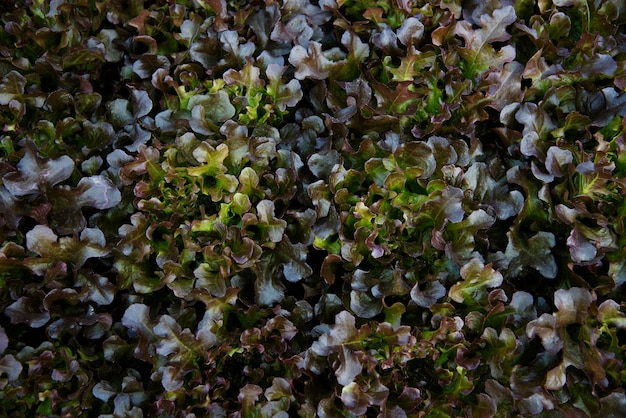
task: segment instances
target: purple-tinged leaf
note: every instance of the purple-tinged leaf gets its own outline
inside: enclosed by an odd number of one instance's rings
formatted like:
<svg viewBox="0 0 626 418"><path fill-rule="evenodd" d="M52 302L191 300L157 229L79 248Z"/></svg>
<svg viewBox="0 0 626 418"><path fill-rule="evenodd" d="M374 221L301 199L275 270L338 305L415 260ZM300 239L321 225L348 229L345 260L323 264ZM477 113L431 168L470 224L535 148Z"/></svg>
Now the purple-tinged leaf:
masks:
<svg viewBox="0 0 626 418"><path fill-rule="evenodd" d="M411 298L415 303L424 308L429 308L433 305L447 293L446 289L439 280L435 280L430 282L424 287L424 291L420 289L420 284L418 283L415 284L411 291Z"/></svg>
<svg viewBox="0 0 626 418"><path fill-rule="evenodd" d="M287 399L291 401L296 400L292 393L291 387L289 381L284 378L280 377L275 377L272 381L272 385L265 390L264 394L266 398L270 401L275 401L283 399Z"/></svg>
<svg viewBox="0 0 626 418"><path fill-rule="evenodd" d="M9 383L16 382L23 370L23 366L21 362L16 359L13 355L9 354L0 359L0 376L5 375ZM5 379L0 379L0 385L4 386L1 381ZM1 388L4 389L4 387Z"/></svg>
<svg viewBox="0 0 626 418"><path fill-rule="evenodd" d="M358 332L355 326L355 319L351 314L346 311L342 311L335 316L335 324L328 334L323 334L317 341L313 343L310 349L314 353L321 356L327 356L333 353L337 353L340 363L335 372L339 384L346 386L353 382L356 376L360 374L363 366L352 347L361 345L358 341Z"/></svg>
<svg viewBox="0 0 626 418"><path fill-rule="evenodd" d="M549 370L546 375L546 379L544 387L548 390L556 391L562 389L565 384L567 376L566 375L566 369L568 364L564 361L554 368Z"/></svg>
<svg viewBox="0 0 626 418"><path fill-rule="evenodd" d="M280 242L283 238L284 233L287 225L286 221L275 216L275 206L273 201L265 199L258 203L256 209L257 215L248 214L244 215L244 226L249 225L254 225L259 228L262 232L271 242L276 243Z"/></svg>
<svg viewBox="0 0 626 418"><path fill-rule="evenodd" d="M626 396L623 392L619 391L615 391L600 399L600 403L601 407L599 414L602 416L619 417L623 412L626 408Z"/></svg>
<svg viewBox="0 0 626 418"><path fill-rule="evenodd" d="M371 296L368 292L353 290L350 293L350 308L358 317L365 318L372 318L382 312L383 308L382 300L379 298Z"/></svg>
<svg viewBox="0 0 626 418"><path fill-rule="evenodd" d="M85 274L81 273L78 277L76 284L76 286L84 286L87 290L88 298L97 304L104 306L112 303L116 294L117 289L116 286L111 283L107 277L97 274Z"/></svg>
<svg viewBox="0 0 626 418"><path fill-rule="evenodd" d="M391 56L400 54L403 52L398 47L397 42L398 38L395 32L387 24L383 24L382 30L376 33L370 38L370 42L381 50L387 55Z"/></svg>
<svg viewBox="0 0 626 418"><path fill-rule="evenodd" d="M411 178L415 178L426 179L433 175L437 167L432 148L426 143L415 141L399 145L393 153L397 163L401 169L405 170L405 174ZM395 170L395 168L388 167L389 170Z"/></svg>
<svg viewBox="0 0 626 418"><path fill-rule="evenodd" d="M288 62L296 68L295 77L299 80L303 80L306 78L321 80L328 78L329 72L333 66L333 62L326 58L322 50L322 44L312 41L308 44L308 49L300 45L296 45L291 49Z"/></svg>
<svg viewBox="0 0 626 418"><path fill-rule="evenodd" d="M105 403L109 401L113 397L118 393L111 385L108 381L101 381L96 383L92 389L92 393L95 398L100 400Z"/></svg>
<svg viewBox="0 0 626 418"><path fill-rule="evenodd" d="M488 0L484 1L480 0L469 0L462 3L462 13L463 19L474 25L479 25L482 15L491 15L496 10L505 6L515 6L515 0Z"/></svg>
<svg viewBox="0 0 626 418"><path fill-rule="evenodd" d="M342 388L341 399L350 412L358 416L363 415L367 411L368 407L381 404L388 394L389 390L377 380L372 386L365 388L354 381Z"/></svg>
<svg viewBox="0 0 626 418"><path fill-rule="evenodd" d="M293 283L298 282L303 279L310 276L313 272L312 268L306 263L307 256L306 245L302 244L292 244L286 236L285 236L277 247L282 263L284 276L286 280Z"/></svg>
<svg viewBox="0 0 626 418"><path fill-rule="evenodd" d="M332 352L337 349L345 342L349 342L357 337L358 332L355 326L355 317L346 311L342 311L335 316L335 324L329 333L321 336L318 341L313 343L311 350L317 354L323 356L327 356Z"/></svg>
<svg viewBox="0 0 626 418"><path fill-rule="evenodd" d="M265 85L265 81L260 78L260 69L254 65L252 59L248 58L243 68L239 71L231 68L224 73L223 78L227 85L231 85L236 84L245 87L248 91L262 89Z"/></svg>
<svg viewBox="0 0 626 418"><path fill-rule="evenodd" d="M192 60L201 64L205 70L210 71L217 65L220 56L222 52L220 43L216 33L212 31L209 31L208 36L200 37L193 42L190 48L189 53Z"/></svg>
<svg viewBox="0 0 626 418"><path fill-rule="evenodd" d="M50 313L46 311L41 311L42 305L33 299L34 298L24 296L19 298L19 299L5 308L4 312L13 324L24 323L33 328L38 328L42 327L48 323L50 319Z"/></svg>
<svg viewBox="0 0 626 418"><path fill-rule="evenodd" d="M557 327L564 327L570 324L584 324L589 314L588 310L594 298L588 289L575 287L567 290L559 289L554 293L554 303L558 311L555 315Z"/></svg>
<svg viewBox="0 0 626 418"><path fill-rule="evenodd" d="M143 117L149 114L153 107L153 103L147 91L129 87L131 94L131 99L133 110L133 116L135 120Z"/></svg>
<svg viewBox="0 0 626 418"><path fill-rule="evenodd" d="M263 390L259 386L252 384L247 384L241 388L239 392L238 399L242 406L241 408L244 415L242 416L252 416L253 407L259 400L259 396L263 394Z"/></svg>
<svg viewBox="0 0 626 418"><path fill-rule="evenodd" d="M117 31L113 29L106 29L104 28L99 30L96 36L102 44L104 48L104 57L107 62L117 62L121 61L124 55L123 50L118 47L118 43L120 37Z"/></svg>
<svg viewBox="0 0 626 418"><path fill-rule="evenodd" d="M107 256L111 252L106 247L106 241L103 232L96 228L84 228L80 235L80 240L73 237L58 237L49 227L42 225L37 225L26 234L27 249L40 255L41 259L33 258L29 259L36 274L44 275L45 271L45 265L53 265L59 261L72 263L77 269L83 266L87 259Z"/></svg>
<svg viewBox="0 0 626 418"><path fill-rule="evenodd" d="M591 125L599 127L606 126L617 115L624 117L626 114L626 94L618 92L614 87L607 87L599 91L588 93L584 93L582 99L583 113L589 115L592 119Z"/></svg>
<svg viewBox="0 0 626 418"><path fill-rule="evenodd" d="M558 271L558 267L552 254L552 250L556 242L554 234L544 231L540 231L531 237L527 239L522 238L512 231L506 233L509 240L504 256L504 265L507 277L516 277L525 267L532 267L545 277L551 279L556 277Z"/></svg>
<svg viewBox="0 0 626 418"><path fill-rule="evenodd" d="M49 188L67 179L71 174L74 169L74 161L66 155L62 156L55 160L38 157L34 143L28 142L26 147L24 156L18 163L16 167L19 171L6 173L2 179L7 190L14 196L18 197L43 192L47 192Z"/></svg>
<svg viewBox="0 0 626 418"><path fill-rule="evenodd" d="M469 167L463 178L463 183L464 187L474 192L474 198L484 204L490 204L495 210L497 218L503 220L516 215L521 211L524 201L523 195L519 191L515 190L511 191L506 183L506 178L497 181L491 177L488 167L484 162L476 162Z"/></svg>
<svg viewBox="0 0 626 418"><path fill-rule="evenodd" d="M353 382L354 380L362 371L363 366L356 355L353 350L343 345L338 353L340 364L338 368L336 369L335 374L337 378L337 382L341 385L346 386Z"/></svg>
<svg viewBox="0 0 626 418"><path fill-rule="evenodd" d="M524 126L522 133L525 135L531 133L535 133L539 139L543 139L557 127L548 113L541 107L533 103L528 103L528 102L521 105L515 114L515 119Z"/></svg>
<svg viewBox="0 0 626 418"><path fill-rule="evenodd" d="M555 177L561 177L565 174L561 168L573 162L573 156L571 151L562 149L555 146L551 146L548 150L546 156L545 165L547 170L549 174Z"/></svg>
<svg viewBox="0 0 626 418"><path fill-rule="evenodd" d="M617 62L610 55L604 54L595 54L590 57L586 55L583 56L583 62L580 68L580 71L583 77L588 79L592 79L601 75L609 77L614 76L618 68Z"/></svg>
<svg viewBox="0 0 626 418"><path fill-rule="evenodd" d="M162 372L161 383L164 389L169 392L173 392L178 390L182 388L184 384L184 375L179 364L172 365L172 363L162 367Z"/></svg>
<svg viewBox="0 0 626 418"><path fill-rule="evenodd" d="M531 339L538 335L541 338L543 346L549 353L556 354L563 348L564 343L558 332L556 317L550 314L545 313L538 318L528 323L526 327L526 335Z"/></svg>
<svg viewBox="0 0 626 418"><path fill-rule="evenodd" d="M591 262L597 258L599 254L603 256L605 252L617 249L616 239L612 231L607 227L590 228L582 223L577 222L572 229L568 238L567 242L572 260L578 263L582 263Z"/></svg>
<svg viewBox="0 0 626 418"><path fill-rule="evenodd" d="M188 328L182 329L175 319L168 315L162 315L159 319L158 323L154 326L153 331L158 338L156 345L156 350L157 354L167 357L170 362L183 363L192 360L195 348L198 344L194 336Z"/></svg>
<svg viewBox="0 0 626 418"><path fill-rule="evenodd" d="M361 41L361 39L351 30L347 30L343 32L341 39L341 44L348 50L348 54L346 58L346 62L341 65L343 71L348 65L355 66L368 58L370 51L369 45Z"/></svg>
<svg viewBox="0 0 626 418"><path fill-rule="evenodd" d="M132 258L120 256L117 256L113 265L116 273L116 284L119 289L127 289L132 285L136 292L144 294L152 293L162 288L165 284L160 278L147 268L145 263L137 263Z"/></svg>
<svg viewBox="0 0 626 418"><path fill-rule="evenodd" d="M155 71L162 68L166 70L169 70L171 64L169 60L166 56L157 55L143 54L139 59L134 62L132 67L134 72L142 79L150 79Z"/></svg>
<svg viewBox="0 0 626 418"><path fill-rule="evenodd" d="M129 336L138 338L138 342L134 352L136 358L149 362L153 361L152 358L155 354L155 348L152 343L157 342L157 337L153 331L154 324L150 317L150 309L146 304L136 303L129 306L124 313L121 322L123 326L129 329Z"/></svg>
<svg viewBox="0 0 626 418"><path fill-rule="evenodd" d="M397 37L404 46L408 47L414 46L422 39L424 32L424 26L422 22L415 17L410 17L405 19L401 26L397 30Z"/></svg>
<svg viewBox="0 0 626 418"><path fill-rule="evenodd" d="M255 11L248 19L247 23L255 34L257 39L256 43L265 50L265 49L270 38L270 35L280 22L281 13L277 4L272 4Z"/></svg>
<svg viewBox="0 0 626 418"><path fill-rule="evenodd" d="M286 289L282 283L282 277L276 255L270 251L263 254L259 260L251 267L255 275L254 285L255 299L256 303L262 306L272 306L282 301L285 296Z"/></svg>
<svg viewBox="0 0 626 418"><path fill-rule="evenodd" d="M294 14L285 24L280 20L277 22L270 35L271 39L280 42L292 42L297 45L302 45L306 47L315 33L313 28L308 21L306 16L302 14Z"/></svg>
<svg viewBox="0 0 626 418"><path fill-rule="evenodd" d="M138 335L153 336L152 322L150 318L150 308L144 304L135 303L127 308L122 318L121 324L132 330Z"/></svg>
<svg viewBox="0 0 626 418"><path fill-rule="evenodd" d="M506 30L508 26L516 21L515 9L511 6L507 6L500 9L495 9L491 15L485 14L480 16L479 29L473 29L472 24L464 20L458 22L455 27L454 33L464 39L465 43L464 47L459 49L459 54L464 58L467 63L467 68L472 76L476 77L489 68L500 69L506 63L512 61L515 57L515 48L510 45L506 45L497 52L491 44L495 42L503 42L508 40L511 36Z"/></svg>
<svg viewBox="0 0 626 418"><path fill-rule="evenodd" d="M207 263L202 263L192 272L197 279L195 287L205 289L214 296L221 297L226 294L226 284L224 276L223 268L220 268Z"/></svg>
<svg viewBox="0 0 626 418"><path fill-rule="evenodd" d="M489 100L489 105L500 112L508 104L522 101L524 94L521 87L521 81L524 68L520 63L514 61L504 65L502 71L495 71L488 74L486 80L489 84L487 97Z"/></svg>
<svg viewBox="0 0 626 418"><path fill-rule="evenodd" d="M75 204L79 207L87 206L103 210L117 206L121 200L121 193L112 183L110 179L101 175L81 178L76 188L78 193Z"/></svg>
<svg viewBox="0 0 626 418"><path fill-rule="evenodd" d="M554 403L552 399L547 395L543 393L533 393L533 394L524 398L517 402L517 409L520 413L524 415L529 416L537 415L541 413L545 410L554 410Z"/></svg>
<svg viewBox="0 0 626 418"><path fill-rule="evenodd" d="M441 229L447 221L448 222L457 223L462 221L465 215L465 212L462 205L462 200L464 195L461 189L454 187L447 186L441 193L435 193L436 197L430 199L425 203L422 206L421 210L426 213L433 219L436 229Z"/></svg>
<svg viewBox="0 0 626 418"><path fill-rule="evenodd" d="M272 63L267 66L266 75L269 81L267 88L267 92L273 99L275 104L279 110L283 111L288 107L293 107L297 105L303 97L303 93L300 82L295 79L290 80L287 84L283 84L282 79L283 74L288 67Z"/></svg>
<svg viewBox="0 0 626 418"><path fill-rule="evenodd" d="M534 298L530 293L523 291L517 291L512 296L509 308L513 310L509 318L510 321L517 326L525 325L529 320L533 320L537 318L536 308L534 306Z"/></svg>
<svg viewBox="0 0 626 418"><path fill-rule="evenodd" d="M240 44L238 31L226 30L219 33L219 38L227 57L238 58L238 63L242 65L246 62L246 58L252 57L256 46L251 42L247 42L244 44Z"/></svg>
<svg viewBox="0 0 626 418"><path fill-rule="evenodd" d="M134 119L132 113L130 109L130 103L128 100L119 98L109 102L106 105L109 115L110 120L114 128L119 129L124 127L132 123Z"/></svg>
<svg viewBox="0 0 626 418"><path fill-rule="evenodd" d="M331 171L335 165L339 163L340 157L336 150L330 150L329 152L323 153L315 153L310 156L307 162L308 167L315 176L320 179L327 179Z"/></svg>
<svg viewBox="0 0 626 418"><path fill-rule="evenodd" d="M223 122L231 118L235 115L236 111L235 107L232 105L229 97L226 91L220 89L218 92L206 94L197 94L190 98L188 104L188 108L197 113L193 120L197 121L199 123L207 122L216 123Z"/></svg>
<svg viewBox="0 0 626 418"><path fill-rule="evenodd" d="M0 185L0 224L4 225L13 230L17 229L19 223L23 216L28 214L28 210L25 210L25 205L23 201L12 194L2 185Z"/></svg>
<svg viewBox="0 0 626 418"><path fill-rule="evenodd" d="M140 262L151 252L151 245L146 233L148 226L148 218L142 213L138 212L131 215L131 224L126 224L119 227L118 233L121 238L116 247L120 251L126 256L131 256L134 252L134 258L136 262Z"/></svg>

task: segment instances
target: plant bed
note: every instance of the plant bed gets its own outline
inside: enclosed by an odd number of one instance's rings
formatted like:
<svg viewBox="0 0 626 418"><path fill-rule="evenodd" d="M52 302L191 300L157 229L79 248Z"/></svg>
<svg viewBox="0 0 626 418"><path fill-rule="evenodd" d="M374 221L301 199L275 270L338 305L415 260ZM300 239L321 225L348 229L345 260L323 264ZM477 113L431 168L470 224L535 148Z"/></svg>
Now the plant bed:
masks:
<svg viewBox="0 0 626 418"><path fill-rule="evenodd" d="M0 351L0 415L8 417L316 417L396 417L621 416L626 409L623 368L626 339L626 243L623 239L626 185L626 9L619 0L356 1L114 0L19 0L0 9Z"/></svg>

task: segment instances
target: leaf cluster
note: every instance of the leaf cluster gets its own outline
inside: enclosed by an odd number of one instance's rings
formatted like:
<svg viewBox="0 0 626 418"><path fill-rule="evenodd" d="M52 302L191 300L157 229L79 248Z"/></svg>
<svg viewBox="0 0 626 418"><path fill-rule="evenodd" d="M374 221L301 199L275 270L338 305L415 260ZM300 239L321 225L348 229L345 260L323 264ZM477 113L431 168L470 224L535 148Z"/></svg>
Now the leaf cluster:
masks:
<svg viewBox="0 0 626 418"><path fill-rule="evenodd" d="M626 408L624 382L626 243L623 238L626 212L626 10L619 1L302 0L268 1L208 0L32 0L0 8L0 416L335 417L494 416L619 416Z"/></svg>

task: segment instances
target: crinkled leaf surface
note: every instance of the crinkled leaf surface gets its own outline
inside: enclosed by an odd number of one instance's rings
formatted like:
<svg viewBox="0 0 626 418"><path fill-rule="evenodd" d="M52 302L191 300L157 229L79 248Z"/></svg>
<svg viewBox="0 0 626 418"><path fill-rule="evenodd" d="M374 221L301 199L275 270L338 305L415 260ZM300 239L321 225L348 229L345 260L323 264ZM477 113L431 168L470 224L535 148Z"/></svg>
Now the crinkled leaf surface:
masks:
<svg viewBox="0 0 626 418"><path fill-rule="evenodd" d="M467 304L477 302L486 297L486 289L496 287L502 284L503 280L501 273L493 269L490 264L485 266L480 260L474 259L462 267L460 271L462 281L455 284L450 288L449 295L451 299L459 303L463 302Z"/></svg>
<svg viewBox="0 0 626 418"><path fill-rule="evenodd" d="M511 6L507 6L502 8L494 10L491 15L486 14L480 15L480 29L473 29L471 23L463 20L457 23L455 29L455 34L463 38L465 42L465 46L459 49L460 55L466 60L468 73L472 75L477 75L489 68L501 69L504 64L513 60L515 56L515 49L509 45L504 46L497 52L491 44L495 42L502 42L509 39L510 35L507 31L507 26L515 22L516 18L515 9Z"/></svg>
<svg viewBox="0 0 626 418"><path fill-rule="evenodd" d="M100 229L94 228L84 228L79 237L58 237L53 230L46 226L38 225L26 234L26 243L29 250L41 256L41 258L37 258L31 259L32 267L37 274L42 274L45 263L51 264L57 261L71 262L76 268L80 268L89 258L95 258L107 256L110 252L106 245L106 240L104 235Z"/></svg>
<svg viewBox="0 0 626 418"><path fill-rule="evenodd" d="M346 416L620 416L624 408L625 251L624 228L626 184L625 105L626 10L620 1L332 1L237 2L233 0L68 2L53 0L0 6L0 307L0 416L150 416L281 417Z"/></svg>

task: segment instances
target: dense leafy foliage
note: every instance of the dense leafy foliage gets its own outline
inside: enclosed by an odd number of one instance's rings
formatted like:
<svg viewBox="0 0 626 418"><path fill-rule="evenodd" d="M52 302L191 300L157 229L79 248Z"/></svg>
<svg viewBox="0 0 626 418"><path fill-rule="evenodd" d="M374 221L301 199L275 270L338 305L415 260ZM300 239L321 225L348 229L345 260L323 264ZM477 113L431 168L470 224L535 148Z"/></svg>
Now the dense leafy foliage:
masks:
<svg viewBox="0 0 626 418"><path fill-rule="evenodd" d="M1 6L0 62L0 416L192 417L266 417L543 416L548 417L621 416L626 408L624 354L626 343L626 234L626 8L621 0L416 0L253 0L19 0Z"/></svg>

